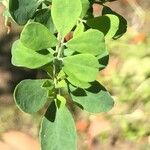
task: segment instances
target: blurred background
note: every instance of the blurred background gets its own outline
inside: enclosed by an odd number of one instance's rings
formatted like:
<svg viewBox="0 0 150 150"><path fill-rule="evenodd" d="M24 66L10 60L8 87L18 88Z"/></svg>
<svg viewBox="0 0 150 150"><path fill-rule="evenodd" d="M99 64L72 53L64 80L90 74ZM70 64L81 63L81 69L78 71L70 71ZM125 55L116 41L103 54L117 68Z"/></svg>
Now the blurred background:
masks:
<svg viewBox="0 0 150 150"><path fill-rule="evenodd" d="M74 117L78 133L78 150L150 150L150 74L150 4L150 0L120 0L108 4L111 8L125 17L128 21L128 31L123 37L115 41L108 41L108 47L110 54L109 66L98 74L98 79L111 93L115 100L115 105L111 112L94 115L84 112L77 108L73 108ZM38 133L40 125L40 120L41 118L40 113L32 116L25 114L18 109L14 103L13 96L13 92L15 85L23 79L30 78L37 78L42 74L41 72L29 70L21 68L17 68L11 65L10 58L11 56L10 51L12 43L17 39L21 30L16 24L12 24L11 29L9 34L7 34L8 29L5 25L5 21L3 16L4 6L0 5L0 150L39 150ZM101 14L99 5L94 5L94 13L97 15Z"/></svg>

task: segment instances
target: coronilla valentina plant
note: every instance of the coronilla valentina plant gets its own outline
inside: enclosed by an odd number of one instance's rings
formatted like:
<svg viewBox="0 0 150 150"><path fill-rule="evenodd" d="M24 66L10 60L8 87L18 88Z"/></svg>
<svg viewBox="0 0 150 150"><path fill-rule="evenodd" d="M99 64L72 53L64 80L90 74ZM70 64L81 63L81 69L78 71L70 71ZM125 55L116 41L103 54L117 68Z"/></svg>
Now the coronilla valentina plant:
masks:
<svg viewBox="0 0 150 150"><path fill-rule="evenodd" d="M127 26L127 22L122 16L115 12L105 5L106 2L110 2L115 0L9 0L7 8L11 18L19 25L24 26L19 39L13 43L11 52L12 56L11 60L12 64L18 67L23 67L31 69L40 69L45 71L48 75L43 79L39 79L33 80L29 79L21 81L16 87L14 93L14 98L17 106L23 111L30 114L34 114L44 107L46 110L41 123L40 135L41 149L44 150L77 150L77 136L73 118L67 106L71 103L90 113L94 113L107 112L113 107L114 103L113 99L109 93L96 79L98 72L105 68L108 63L109 54L106 46L105 41L111 39L117 39L123 35L126 31ZM102 6L102 13L99 17L94 17L93 12L93 4L96 3ZM48 103L48 107L44 105ZM69 33L70 38L67 37Z"/></svg>

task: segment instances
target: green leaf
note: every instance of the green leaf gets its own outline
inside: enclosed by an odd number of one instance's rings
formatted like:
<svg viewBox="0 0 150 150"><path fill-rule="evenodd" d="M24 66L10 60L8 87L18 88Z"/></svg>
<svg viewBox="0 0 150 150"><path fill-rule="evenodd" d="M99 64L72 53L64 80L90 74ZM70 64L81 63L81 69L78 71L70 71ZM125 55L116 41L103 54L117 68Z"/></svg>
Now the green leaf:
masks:
<svg viewBox="0 0 150 150"><path fill-rule="evenodd" d="M69 33L74 26L77 22L78 19L81 14L82 9L81 0L62 0L64 1L60 0L52 0L52 6L51 10L52 16L53 21L56 27L56 28L61 35L62 36L64 37L67 33Z"/></svg>
<svg viewBox="0 0 150 150"><path fill-rule="evenodd" d="M15 21L20 25L24 25L26 24L28 20L32 18L41 2L38 0L9 0L9 11L11 15L14 20Z"/></svg>
<svg viewBox="0 0 150 150"><path fill-rule="evenodd" d="M77 36L83 33L84 31L84 25L81 21L79 24L78 22L76 29L74 31L73 36Z"/></svg>
<svg viewBox="0 0 150 150"><path fill-rule="evenodd" d="M88 82L85 82L77 78L75 75L71 74L71 75L67 77L67 80L72 84L77 87L83 88L87 88L91 86L90 85Z"/></svg>
<svg viewBox="0 0 150 150"><path fill-rule="evenodd" d="M88 0L81 0L82 6L82 12L80 16L82 18L86 15L87 11L89 8L90 4Z"/></svg>
<svg viewBox="0 0 150 150"><path fill-rule="evenodd" d="M93 5L95 0L89 0L90 4L89 10L88 8L85 18L85 19L89 18L93 18L94 17L93 10Z"/></svg>
<svg viewBox="0 0 150 150"><path fill-rule="evenodd" d="M47 100L47 90L42 88L41 87L43 83L46 80L33 80L27 79L29 80L24 80L19 83L16 87L14 93L14 95L15 101L18 107L23 111L30 114L34 113L38 111L43 107Z"/></svg>
<svg viewBox="0 0 150 150"><path fill-rule="evenodd" d="M108 64L109 60L109 54L107 50L101 55L97 56L100 66L99 65L100 70L104 69Z"/></svg>
<svg viewBox="0 0 150 150"><path fill-rule="evenodd" d="M44 88L48 90L54 90L53 87L54 89L53 81L51 80L45 80L42 85L42 88Z"/></svg>
<svg viewBox="0 0 150 150"><path fill-rule="evenodd" d="M91 29L75 37L66 43L66 46L70 49L76 51L80 53L87 53L95 55L99 55L102 54L106 47L105 46L104 34L103 33L99 31L94 29Z"/></svg>
<svg viewBox="0 0 150 150"><path fill-rule="evenodd" d="M113 38L114 39L116 40L117 39L121 37L127 30L127 23L126 19L119 14L110 9L109 7L105 6L104 6L102 11L102 15L111 14L116 15L119 19L119 26L117 31Z"/></svg>
<svg viewBox="0 0 150 150"><path fill-rule="evenodd" d="M66 103L66 99L62 96L58 94L57 96L57 100L59 101L59 108L61 107L65 107ZM57 103L58 103L58 102L57 102Z"/></svg>
<svg viewBox="0 0 150 150"><path fill-rule="evenodd" d="M53 1L51 0L43 0L50 3Z"/></svg>
<svg viewBox="0 0 150 150"><path fill-rule="evenodd" d="M76 88L71 85L69 85L70 91L71 96L73 101L79 106L83 109L91 113L95 113L106 112L110 110L113 107L114 103L114 102L111 96L101 84L97 81L91 83L91 87L87 89Z"/></svg>
<svg viewBox="0 0 150 150"><path fill-rule="evenodd" d="M41 146L42 150L76 150L77 148L77 138L75 126L74 121L69 111L66 106L63 106L58 109L55 104L54 100L49 107L42 121L40 135L41 142Z"/></svg>
<svg viewBox="0 0 150 150"><path fill-rule="evenodd" d="M60 80L62 81L58 81L58 84L57 82L56 88L67 88L67 84L65 80Z"/></svg>
<svg viewBox="0 0 150 150"><path fill-rule="evenodd" d="M71 50L67 48L65 49L64 50L64 56L69 56L73 55L75 51Z"/></svg>
<svg viewBox="0 0 150 150"><path fill-rule="evenodd" d="M53 57L51 53L44 54L36 52L31 49L26 48L20 41L21 40L17 40L16 43L15 41L12 47L12 51L11 49L12 58L11 61L13 65L21 67L26 67L32 69L40 68L41 67L49 63L53 60Z"/></svg>
<svg viewBox="0 0 150 150"><path fill-rule="evenodd" d="M106 15L90 19L87 20L87 25L92 28L94 29L98 29L99 31L103 32L103 33L105 36L105 38L109 39L113 37L114 37L114 36L118 30L119 28L119 19L116 15L108 14Z"/></svg>
<svg viewBox="0 0 150 150"><path fill-rule="evenodd" d="M54 84L53 80L45 80L42 85L42 88L46 89L48 91L47 96L47 98L52 99L54 99L56 97L56 93Z"/></svg>
<svg viewBox="0 0 150 150"><path fill-rule="evenodd" d="M45 9L41 9L36 12L34 19L35 22L38 22L44 25L48 28L51 33L55 33L56 29L55 28L51 17L51 13L50 9L46 8Z"/></svg>
<svg viewBox="0 0 150 150"><path fill-rule="evenodd" d="M84 82L78 79L74 76L73 75L68 77L67 76L67 80L74 85L78 87L87 88L91 85L90 84L86 82ZM62 88L67 88L68 87L66 82L67 81L63 79L66 79L66 74L61 70L57 77L58 79L59 80L60 80L57 84L58 87L60 88L64 87Z"/></svg>
<svg viewBox="0 0 150 150"><path fill-rule="evenodd" d="M43 25L39 23L35 22L34 22L27 24L24 28L21 34L21 35L20 39L23 44L28 48L32 49L36 51L48 48L53 47L57 45L57 40L55 36Z"/></svg>
<svg viewBox="0 0 150 150"><path fill-rule="evenodd" d="M99 64L97 58L94 56L90 54L79 54L77 55L65 57L63 61L64 63L63 71L67 74L69 79L76 81L76 80L82 82L90 82L95 80L98 73ZM73 81L72 84L75 84Z"/></svg>
<svg viewBox="0 0 150 150"><path fill-rule="evenodd" d="M35 22L38 22L45 25L46 23L47 25L47 20L49 19L50 15L50 9L46 8L44 9L39 9L36 13L34 19Z"/></svg>

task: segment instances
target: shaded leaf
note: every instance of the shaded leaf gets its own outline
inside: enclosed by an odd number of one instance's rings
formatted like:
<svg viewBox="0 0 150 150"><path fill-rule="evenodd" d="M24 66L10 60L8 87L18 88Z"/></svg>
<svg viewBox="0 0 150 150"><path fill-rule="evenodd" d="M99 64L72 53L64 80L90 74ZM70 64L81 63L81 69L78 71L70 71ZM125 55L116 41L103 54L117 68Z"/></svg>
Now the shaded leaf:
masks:
<svg viewBox="0 0 150 150"><path fill-rule="evenodd" d="M38 0L29 0L31 1L27 0L9 0L9 11L11 15L14 20L15 21L20 25L25 25L29 19L31 19L35 13L37 9L40 4L40 1Z"/></svg>
<svg viewBox="0 0 150 150"><path fill-rule="evenodd" d="M74 121L69 111L65 105L64 105L58 109L56 106L54 100L49 107L42 121L40 135L41 142L41 146L42 150L76 150L77 143L76 139L77 140L76 130L75 128Z"/></svg>
<svg viewBox="0 0 150 150"><path fill-rule="evenodd" d="M98 29L99 31L103 32L103 33L107 39L114 37L114 36L118 30L119 28L119 19L116 15L108 14L107 15L101 16L95 18L89 19L87 21L87 25L94 29Z"/></svg>
<svg viewBox="0 0 150 150"><path fill-rule="evenodd" d="M18 107L23 111L27 113L31 113L31 114L36 112L42 108L46 102L47 100L47 90L41 87L43 83L46 80L33 80L27 79L29 80L24 80L19 83L16 87L14 93L14 95L15 101Z"/></svg>
<svg viewBox="0 0 150 150"><path fill-rule="evenodd" d="M100 67L99 65L100 70L104 69L108 64L109 60L109 55L108 51L106 51L101 55L97 56L99 63Z"/></svg>
<svg viewBox="0 0 150 150"><path fill-rule="evenodd" d="M45 9L41 9L36 12L34 19L35 22L38 22L44 25L48 28L51 33L54 33L56 29L55 28L52 20L51 15L50 9L46 8Z"/></svg>
<svg viewBox="0 0 150 150"><path fill-rule="evenodd" d="M113 39L117 39L121 37L127 30L127 22L125 18L119 14L110 9L109 7L105 6L104 8L103 6L102 15L111 14L116 15L119 19L119 27L116 33L113 38Z"/></svg>
<svg viewBox="0 0 150 150"><path fill-rule="evenodd" d="M71 85L69 85L70 91L71 96L73 101L77 103L81 108L91 113L95 113L106 112L110 110L113 107L114 103L114 102L111 96L106 90L98 81L95 81L91 83L91 87L90 87L87 89L76 88Z"/></svg>

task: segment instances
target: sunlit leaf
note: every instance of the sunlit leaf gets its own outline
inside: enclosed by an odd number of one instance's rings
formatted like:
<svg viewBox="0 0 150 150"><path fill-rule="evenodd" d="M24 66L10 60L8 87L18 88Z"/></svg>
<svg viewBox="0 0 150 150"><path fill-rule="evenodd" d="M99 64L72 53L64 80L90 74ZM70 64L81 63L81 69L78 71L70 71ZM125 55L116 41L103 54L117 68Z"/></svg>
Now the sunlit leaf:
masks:
<svg viewBox="0 0 150 150"><path fill-rule="evenodd" d="M13 44L11 52L12 56L12 57L11 61L13 65L21 67L26 67L31 69L35 69L43 66L49 63L53 60L53 57L51 53L44 54L34 51L31 49L25 47L20 41L21 40L18 40Z"/></svg>
<svg viewBox="0 0 150 150"><path fill-rule="evenodd" d="M33 23L30 23L26 25L21 33L20 39L23 44L28 48L32 49L36 51L43 49L44 49L56 46L57 44L57 40L55 36L43 25L39 23L35 22L31 22Z"/></svg>
<svg viewBox="0 0 150 150"><path fill-rule="evenodd" d="M53 21L56 27L56 28L61 35L62 36L64 37L67 33L69 33L75 24L76 24L79 17L81 13L82 9L81 0L62 0L64 1L60 0L52 0L52 9L51 7Z"/></svg>
<svg viewBox="0 0 150 150"><path fill-rule="evenodd" d="M72 50L76 51L80 53L87 53L91 54L96 55L102 54L106 47L105 46L104 34L103 33L99 31L94 29L90 29L83 33L73 38L69 41L66 44L67 47Z"/></svg>
<svg viewBox="0 0 150 150"><path fill-rule="evenodd" d="M98 73L99 64L97 58L94 56L90 54L80 54L73 56L69 56L65 58L64 58L63 62L64 64L63 71L67 74L70 79L73 79L69 81L72 81L73 80L72 84L74 84L75 81L78 80L82 82L90 82L95 80Z"/></svg>

